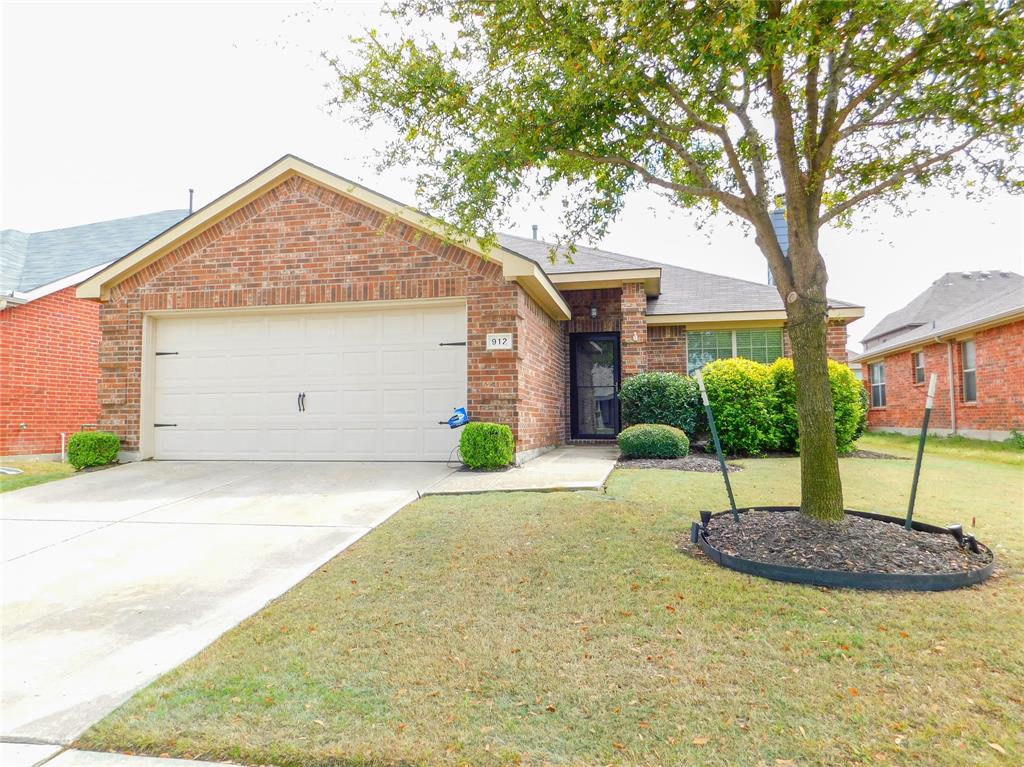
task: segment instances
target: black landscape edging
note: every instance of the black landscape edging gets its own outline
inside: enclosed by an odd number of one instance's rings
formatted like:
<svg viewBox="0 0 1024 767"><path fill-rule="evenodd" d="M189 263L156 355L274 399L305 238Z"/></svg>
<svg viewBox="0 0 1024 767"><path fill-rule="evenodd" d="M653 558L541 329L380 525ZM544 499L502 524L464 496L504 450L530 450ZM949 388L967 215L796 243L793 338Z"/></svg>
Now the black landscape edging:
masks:
<svg viewBox="0 0 1024 767"><path fill-rule="evenodd" d="M731 555L721 551L708 541L706 528L699 522L693 522L691 538L709 558L721 566L744 573L779 581L831 587L874 590L940 591L965 587L985 581L994 571L994 555L987 546L978 543L978 548L989 556L989 562L984 567L966 572L925 574L877 573L814 569L760 562ZM846 510L845 514L901 525L905 525L905 519L876 513ZM740 513L751 511L784 512L800 510L795 506L758 506L736 509ZM917 531L948 535L952 534L948 529L934 525L913 521L912 528ZM712 517L731 515L731 510L713 514Z"/></svg>

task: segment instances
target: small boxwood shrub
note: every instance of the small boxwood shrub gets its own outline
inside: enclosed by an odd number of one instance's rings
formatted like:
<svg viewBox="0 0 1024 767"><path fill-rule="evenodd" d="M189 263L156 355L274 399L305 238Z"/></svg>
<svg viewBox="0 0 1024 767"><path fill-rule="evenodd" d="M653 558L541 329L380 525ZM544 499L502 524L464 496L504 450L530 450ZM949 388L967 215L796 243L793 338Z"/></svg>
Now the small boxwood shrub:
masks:
<svg viewBox="0 0 1024 767"><path fill-rule="evenodd" d="M776 425L777 419L773 381L769 366L742 358L718 359L706 365L702 372L723 450L727 453L756 455L777 447Z"/></svg>
<svg viewBox="0 0 1024 767"><path fill-rule="evenodd" d="M705 417L696 381L689 377L670 372L648 372L629 377L622 385L619 396L622 418L625 424L666 424L680 429L690 435L701 433L706 429Z"/></svg>
<svg viewBox="0 0 1024 767"><path fill-rule="evenodd" d="M689 440L683 431L675 427L662 424L637 424L627 428L618 434L618 445L623 456L629 458L677 458L687 455L689 448Z"/></svg>
<svg viewBox="0 0 1024 767"><path fill-rule="evenodd" d="M464 427L460 439L460 454L464 463L473 469L497 469L510 465L514 458L515 444L511 428L507 425L483 422L471 422Z"/></svg>
<svg viewBox="0 0 1024 767"><path fill-rule="evenodd" d="M866 426L866 389L847 365L829 359L828 368L835 417L836 439L837 450L842 453L852 452L855 442ZM799 451L799 428L796 404L796 387L793 360L786 358L781 358L769 367L775 394L777 449L792 451Z"/></svg>
<svg viewBox="0 0 1024 767"><path fill-rule="evenodd" d="M97 431L82 431L74 434L70 437L67 450L69 462L77 469L110 464L117 461L120 445L119 438L115 434Z"/></svg>

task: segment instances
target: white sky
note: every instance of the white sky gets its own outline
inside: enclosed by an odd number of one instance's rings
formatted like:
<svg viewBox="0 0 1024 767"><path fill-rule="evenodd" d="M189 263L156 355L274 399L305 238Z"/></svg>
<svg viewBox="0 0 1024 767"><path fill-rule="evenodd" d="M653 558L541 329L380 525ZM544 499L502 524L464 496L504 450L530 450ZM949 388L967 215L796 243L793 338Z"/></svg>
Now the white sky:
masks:
<svg viewBox="0 0 1024 767"><path fill-rule="evenodd" d="M0 227L35 231L187 206L187 188L194 187L198 208L289 152L406 202L415 202L409 171L375 175L371 159L374 141L325 109L329 73L318 57L320 50L342 51L347 36L374 22L377 7L371 3L342 3L326 9L303 4L35 4L2 5L2 78ZM867 316L850 327L851 343L946 271L990 269L1024 271L1024 199L998 194L980 203L934 193L918 199L913 216L900 217L878 210L852 230L827 230L821 242L831 275L829 295L866 305ZM674 210L654 194L637 194L600 246L636 256L763 282L767 266L751 240L725 218L698 232L690 215ZM558 202L513 212L513 233L529 237L531 223L538 223L542 236L556 234Z"/></svg>

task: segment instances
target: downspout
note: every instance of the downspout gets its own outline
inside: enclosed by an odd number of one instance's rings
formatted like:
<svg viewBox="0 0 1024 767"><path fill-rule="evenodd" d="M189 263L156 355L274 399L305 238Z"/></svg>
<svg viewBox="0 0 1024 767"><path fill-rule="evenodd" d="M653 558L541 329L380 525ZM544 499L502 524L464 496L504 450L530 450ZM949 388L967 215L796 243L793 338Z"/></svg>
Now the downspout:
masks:
<svg viewBox="0 0 1024 767"><path fill-rule="evenodd" d="M949 390L950 418L951 431L953 435L957 434L956 415L956 402L954 376L953 345L953 341L946 341L947 351L948 372ZM941 343L940 339L936 337L935 341Z"/></svg>

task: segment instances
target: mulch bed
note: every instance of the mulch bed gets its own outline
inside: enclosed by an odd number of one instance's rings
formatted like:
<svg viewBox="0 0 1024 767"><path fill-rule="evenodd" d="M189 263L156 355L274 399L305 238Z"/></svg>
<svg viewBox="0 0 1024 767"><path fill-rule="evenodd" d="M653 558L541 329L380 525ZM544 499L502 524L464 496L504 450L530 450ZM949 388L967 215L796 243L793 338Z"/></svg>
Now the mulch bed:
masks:
<svg viewBox="0 0 1024 767"><path fill-rule="evenodd" d="M620 458L617 464L617 468L638 469L663 469L712 473L721 471L716 457L700 454L691 454L681 458L671 459L649 458ZM743 467L733 464L727 464L730 473L742 471Z"/></svg>
<svg viewBox="0 0 1024 767"><path fill-rule="evenodd" d="M896 460L911 460L908 458L889 454L866 450L855 450L850 453L842 455L841 457L847 457L867 459Z"/></svg>
<svg viewBox="0 0 1024 767"><path fill-rule="evenodd" d="M985 566L989 560L986 554L975 554L961 547L951 535L906 530L901 525L847 515L838 525L811 520L796 511L771 512L754 510L742 514L737 525L729 515L715 516L708 525L708 541L721 551L744 559L773 564L827 570L913 574L953 573L971 571Z"/></svg>

